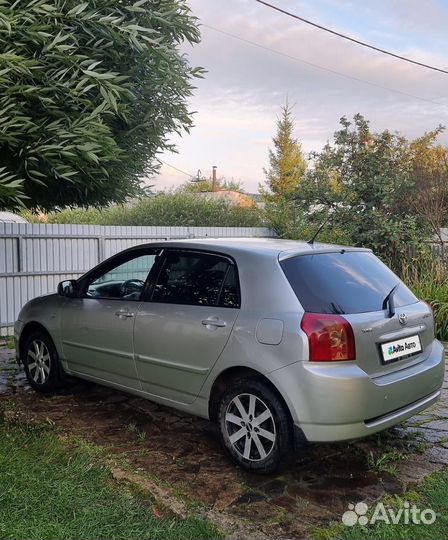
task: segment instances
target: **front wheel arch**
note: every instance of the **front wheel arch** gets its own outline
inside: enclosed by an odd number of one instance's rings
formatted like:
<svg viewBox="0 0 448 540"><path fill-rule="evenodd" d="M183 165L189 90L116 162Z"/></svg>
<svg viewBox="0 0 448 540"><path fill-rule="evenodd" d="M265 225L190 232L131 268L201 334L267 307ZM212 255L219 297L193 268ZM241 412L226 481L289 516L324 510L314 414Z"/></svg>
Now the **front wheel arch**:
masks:
<svg viewBox="0 0 448 540"><path fill-rule="evenodd" d="M29 325L21 343L23 367L29 384L36 390L43 393L53 393L64 387L67 382L66 376L61 364L58 351L50 334L42 325ZM29 363L31 354L33 354L31 361L33 363ZM35 348L30 352L32 344ZM36 374L39 370L40 375Z"/></svg>
<svg viewBox="0 0 448 540"><path fill-rule="evenodd" d="M18 351L19 359L23 365L25 353L25 346L30 335L35 332L38 331L45 333L52 342L57 351L57 348L53 339L49 331L42 324L35 321L27 322L20 335L18 346Z"/></svg>

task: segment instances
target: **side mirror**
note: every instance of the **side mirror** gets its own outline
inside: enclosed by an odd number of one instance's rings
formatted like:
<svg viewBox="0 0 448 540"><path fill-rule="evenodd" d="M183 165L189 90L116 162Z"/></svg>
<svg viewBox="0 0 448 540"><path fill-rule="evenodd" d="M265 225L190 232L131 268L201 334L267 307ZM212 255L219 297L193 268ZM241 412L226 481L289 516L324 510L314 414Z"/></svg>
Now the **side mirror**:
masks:
<svg viewBox="0 0 448 540"><path fill-rule="evenodd" d="M77 289L77 281L75 280L64 280L58 284L57 291L60 296L69 297L73 297L76 295Z"/></svg>

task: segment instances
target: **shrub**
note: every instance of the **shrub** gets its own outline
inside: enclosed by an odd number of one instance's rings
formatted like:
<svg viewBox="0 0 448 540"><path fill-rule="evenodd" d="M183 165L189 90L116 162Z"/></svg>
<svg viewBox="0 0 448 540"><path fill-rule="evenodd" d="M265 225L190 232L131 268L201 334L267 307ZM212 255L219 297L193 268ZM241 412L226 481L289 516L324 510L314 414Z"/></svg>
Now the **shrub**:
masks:
<svg viewBox="0 0 448 540"><path fill-rule="evenodd" d="M27 213L23 215L28 221L54 223L142 226L225 226L254 227L263 226L261 211L255 207L248 208L235 205L223 200L209 200L189 193L169 192L142 199L132 206L116 206L99 209L76 209L50 213L44 217L40 217Z"/></svg>
<svg viewBox="0 0 448 540"><path fill-rule="evenodd" d="M409 244L417 251L429 235L427 223L406 201L413 188L411 143L402 136L386 131L379 133L372 132L368 122L360 115L355 115L353 125L345 118L340 119L341 129L335 133L334 142L326 144L320 153L312 153L313 165L301 182L296 197L297 202L311 218L322 220L330 214L333 227L347 232L350 244L371 248L396 270L406 258Z"/></svg>
<svg viewBox="0 0 448 540"><path fill-rule="evenodd" d="M447 269L442 259L434 256L428 256L415 260L411 263L403 263L400 273L400 276L403 280L413 291L417 297L429 303L433 309L436 325L437 337L444 341L448 341L448 274Z"/></svg>

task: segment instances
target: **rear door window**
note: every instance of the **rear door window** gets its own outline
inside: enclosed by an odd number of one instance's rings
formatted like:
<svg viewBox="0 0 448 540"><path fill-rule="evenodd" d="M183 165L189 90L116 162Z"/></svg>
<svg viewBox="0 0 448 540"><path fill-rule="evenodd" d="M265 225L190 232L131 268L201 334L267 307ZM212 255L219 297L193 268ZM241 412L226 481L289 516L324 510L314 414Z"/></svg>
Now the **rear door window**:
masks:
<svg viewBox="0 0 448 540"><path fill-rule="evenodd" d="M157 302L206 306L239 307L239 291L237 273L234 263L229 259L214 254L182 251L168 251L162 266L152 297L152 301Z"/></svg>
<svg viewBox="0 0 448 540"><path fill-rule="evenodd" d="M228 269L226 277L224 280L218 302L220 307L230 307L237 308L240 306L239 287L238 276L235 265L231 264Z"/></svg>
<svg viewBox="0 0 448 540"><path fill-rule="evenodd" d="M297 256L283 260L280 264L299 301L307 312L319 313L350 314L383 310L383 300L395 285L400 284L394 294L394 305L398 307L414 303L418 301L414 294L406 287L392 271L370 252L343 252L339 252Z"/></svg>

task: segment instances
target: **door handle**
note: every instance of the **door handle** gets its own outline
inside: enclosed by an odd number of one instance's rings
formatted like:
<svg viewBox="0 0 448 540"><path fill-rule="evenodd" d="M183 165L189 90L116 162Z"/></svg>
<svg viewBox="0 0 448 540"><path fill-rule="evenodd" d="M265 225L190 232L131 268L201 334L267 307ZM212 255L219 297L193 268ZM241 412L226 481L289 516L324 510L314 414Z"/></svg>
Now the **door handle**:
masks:
<svg viewBox="0 0 448 540"><path fill-rule="evenodd" d="M221 327L225 327L227 323L224 321L218 319L214 319L210 318L211 319L206 319L202 320L202 325L209 326Z"/></svg>
<svg viewBox="0 0 448 540"><path fill-rule="evenodd" d="M127 310L119 310L115 312L115 316L116 316L120 318L129 318L134 317L135 314L134 313Z"/></svg>

